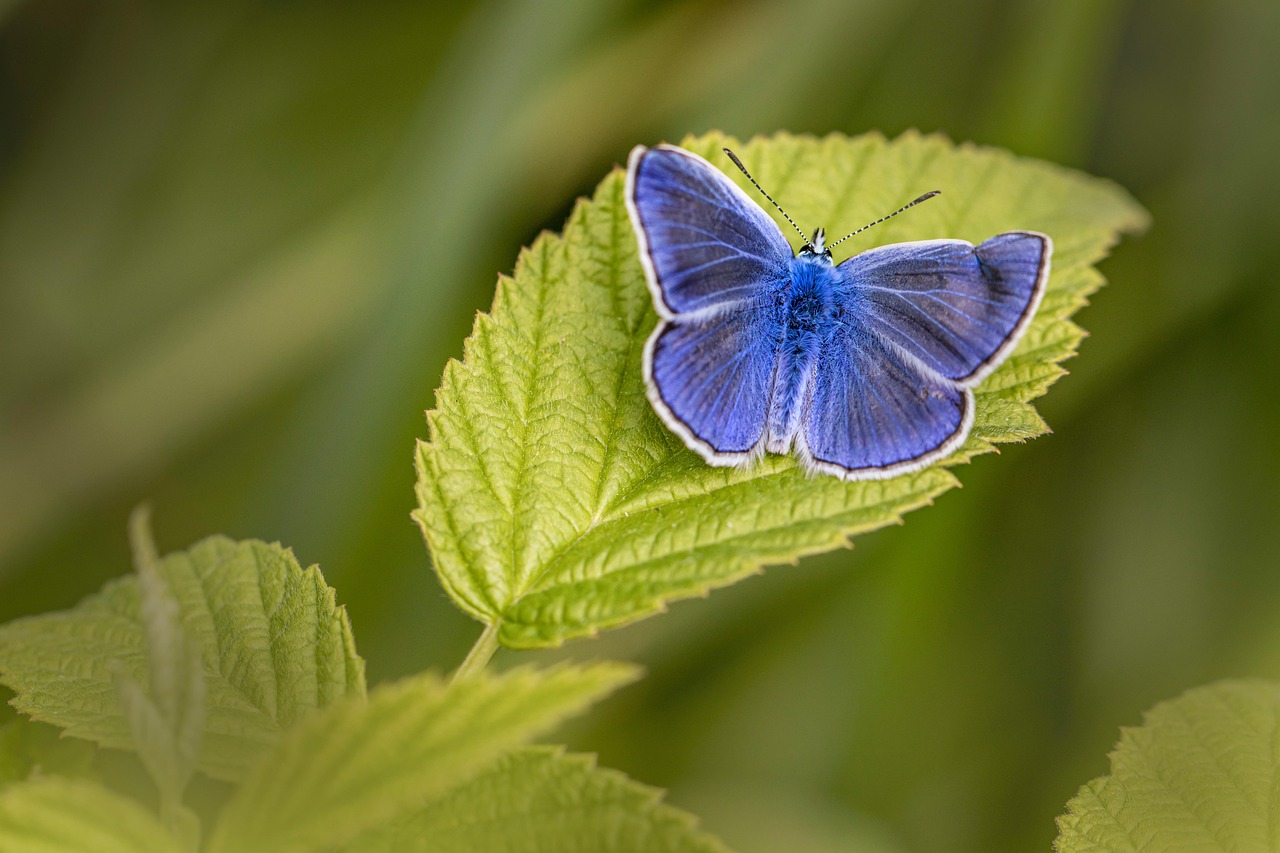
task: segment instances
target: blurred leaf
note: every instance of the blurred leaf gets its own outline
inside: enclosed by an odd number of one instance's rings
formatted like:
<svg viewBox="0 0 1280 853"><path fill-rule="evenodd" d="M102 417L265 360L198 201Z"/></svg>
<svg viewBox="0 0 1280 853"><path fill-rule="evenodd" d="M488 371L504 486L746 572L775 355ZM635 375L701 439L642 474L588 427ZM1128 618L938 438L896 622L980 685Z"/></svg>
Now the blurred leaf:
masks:
<svg viewBox="0 0 1280 853"><path fill-rule="evenodd" d="M726 851L718 841L696 830L696 818L661 802L662 792L634 782L619 772L596 767L593 756L564 754L562 748L530 747L505 755L484 773L385 830L358 839L348 850L368 853L375 851L438 851L442 853L555 853L569 849L606 853L680 851Z"/></svg>
<svg viewBox="0 0 1280 853"><path fill-rule="evenodd" d="M807 853L905 853L906 848L883 824L855 811L845 802L815 788L798 783L792 778L765 786L749 781L752 773L736 769L727 779L703 777L681 786L681 794L707 827L714 827L738 853L773 853L790 849Z"/></svg>
<svg viewBox="0 0 1280 853"><path fill-rule="evenodd" d="M90 775L95 751L92 745L80 740L59 737L59 730L52 726L20 718L0 725L0 787L36 776L55 775L77 777Z"/></svg>
<svg viewBox="0 0 1280 853"><path fill-rule="evenodd" d="M1121 740L1110 756L1112 773L1086 784L1068 804L1068 813L1058 819L1060 832L1054 848L1062 853L1081 851L1280 850L1280 792L1275 785L1280 772L1280 684L1258 681L1225 681L1192 690L1147 712L1142 727L1122 730Z"/></svg>
<svg viewBox="0 0 1280 853"><path fill-rule="evenodd" d="M208 706L199 768L215 778L237 779L269 748L281 730L308 712L343 697L364 695L364 663L355 651L350 624L316 566L303 570L287 548L257 541L236 542L216 535L164 558L158 566L181 609L183 630L198 644L203 657ZM137 577L115 580L71 610L18 620L0 627L0 680L16 691L15 707L34 718L65 727L69 733L114 748L132 748L133 740L118 702L111 668L118 666L140 684L149 685L148 661Z"/></svg>
<svg viewBox="0 0 1280 853"><path fill-rule="evenodd" d="M94 783L56 778L45 778L0 789L0 850L34 853L79 853L84 850L99 853L179 853L182 849L153 816L134 802Z"/></svg>
<svg viewBox="0 0 1280 853"><path fill-rule="evenodd" d="M288 734L259 764L225 810L211 841L211 851L330 849L441 796L470 779L504 751L529 740L637 677L635 668L619 664L598 664L585 667L561 667L543 671L520 669L495 677L483 674L448 685L429 672L374 691L367 702L352 699L316 715Z"/></svg>
<svg viewBox="0 0 1280 853"><path fill-rule="evenodd" d="M890 480L852 483L806 476L789 457L772 456L748 471L710 468L661 426L646 401L640 370L641 349L655 321L623 201L623 175L616 170L572 215L563 236L544 235L521 255L513 278L501 278L491 313L479 315L462 361L448 365L430 419L431 439L418 445L418 511L442 583L463 610L497 628L506 646L548 646L660 611L668 600L704 593L772 564L843 545L850 535L890 524L958 482L942 465ZM992 449L992 442L1025 440L1046 430L1028 402L1062 374L1056 363L1073 354L1082 332L1067 319L1103 281L1092 267L1123 231L1143 227L1146 214L1116 186L1002 152L910 134L889 143L879 136L810 138L781 135L746 145L716 134L686 143L716 162L723 144L737 147L762 182L802 221L823 222L837 234L875 218L929 187L947 191L940 202L882 226L882 242L944 235L976 241L1015 227L1047 231L1056 241L1052 278L1038 316L1015 354L977 392L976 424L968 443L945 464L951 465Z"/></svg>
<svg viewBox="0 0 1280 853"><path fill-rule="evenodd" d="M993 136L1018 151L1068 162L1080 162L1100 103L1107 93L1107 75L1112 57L1116 56L1123 29L1116 25L1130 13L1131 0L1082 0L1065 4L1024 4L1010 8L1011 26L1018 37L1008 39L1008 48L981 65L979 69L989 77L990 102L984 105L984 126L994 134L983 133L982 138Z"/></svg>
<svg viewBox="0 0 1280 853"><path fill-rule="evenodd" d="M131 488L288 385L352 343L389 287L385 182L404 141L405 129L460 14L452 3L385 7L377 16L340 6L232 3L134 7L126 11L93 6L53 9L37 3L12 19L10 43L33 42L35 57L58 62L56 78L4 164L0 201L0 358L13 367L0 377L0 483L0 577L10 572L12 558L78 508ZM58 49L40 51L32 30Z"/></svg>

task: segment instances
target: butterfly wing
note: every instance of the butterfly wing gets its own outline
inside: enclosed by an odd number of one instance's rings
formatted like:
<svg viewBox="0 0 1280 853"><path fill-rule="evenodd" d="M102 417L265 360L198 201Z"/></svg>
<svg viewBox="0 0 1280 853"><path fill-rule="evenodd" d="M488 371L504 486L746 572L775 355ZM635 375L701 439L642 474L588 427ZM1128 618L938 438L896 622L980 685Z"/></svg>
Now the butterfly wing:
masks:
<svg viewBox="0 0 1280 853"><path fill-rule="evenodd" d="M1052 247L1048 236L1033 232L1007 232L975 246L959 239L897 244L869 250L838 265L842 309L818 359L805 407L801 454L813 468L850 479L884 478L923 468L949 455L966 440L973 421L974 401L971 389L1001 363L1026 329L1045 291Z"/></svg>
<svg viewBox="0 0 1280 853"><path fill-rule="evenodd" d="M741 189L707 161L691 152L665 145L652 149L636 146L629 159L626 190L627 207L639 241L641 261L659 313L667 318L678 314L740 302L760 295L770 284L786 273L793 252L775 223Z"/></svg>
<svg viewBox="0 0 1280 853"><path fill-rule="evenodd" d="M847 479L873 479L890 477L924 467L946 456L963 443L972 424L974 403L971 391L921 370L912 360L865 329L852 325L842 327L826 341L809 387L799 445L800 458L811 468Z"/></svg>
<svg viewBox="0 0 1280 853"><path fill-rule="evenodd" d="M751 459L763 446L766 415L784 325L773 296L786 281L793 252L774 222L728 178L701 157L675 147L634 148L628 163L626 202L639 242L641 260L660 320L645 348L643 362L647 393L661 419L692 449L713 465L735 465Z"/></svg>
<svg viewBox="0 0 1280 853"><path fill-rule="evenodd" d="M670 428L712 465L733 465L747 461L762 448L768 404L783 326L776 308L760 305L716 313L704 312L661 322L647 344L644 359L646 384L651 402Z"/></svg>
<svg viewBox="0 0 1280 853"><path fill-rule="evenodd" d="M1014 347L1028 325L1042 297L1048 277L1052 244L1047 235L1017 230L997 235L976 246L961 240L940 240L897 244L870 250L840 263L838 270L866 330L913 356L927 371L970 388L992 372Z"/></svg>

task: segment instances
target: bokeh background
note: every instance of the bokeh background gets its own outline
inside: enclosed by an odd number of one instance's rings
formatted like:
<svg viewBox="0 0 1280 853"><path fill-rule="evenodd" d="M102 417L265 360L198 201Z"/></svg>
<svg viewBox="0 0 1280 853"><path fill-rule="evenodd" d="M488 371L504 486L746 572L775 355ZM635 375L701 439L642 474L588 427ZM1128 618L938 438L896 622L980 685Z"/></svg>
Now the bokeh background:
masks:
<svg viewBox="0 0 1280 853"><path fill-rule="evenodd" d="M938 131L1113 177L1152 211L1153 227L1102 264L1111 283L1077 319L1094 334L1040 407L1056 433L960 470L965 486L896 528L859 538L856 548L782 568L558 655L635 659L650 675L568 733L570 743L655 786L740 850L979 851L1047 849L1057 815L1081 782L1102 773L1118 730L1156 701L1224 675L1280 676L1280 452L1277 448L1280 376L1280 5L1273 0L1076 0L1061 2L499 0L441 3L166 2L0 1L0 620L67 606L129 568L124 521L136 502L152 502L161 549L178 549L212 532L282 541L322 568L349 608L372 681L458 663L480 630L448 603L413 524L411 450L441 372L523 244L564 216L632 146L702 132ZM558 656L500 653L497 665Z"/></svg>

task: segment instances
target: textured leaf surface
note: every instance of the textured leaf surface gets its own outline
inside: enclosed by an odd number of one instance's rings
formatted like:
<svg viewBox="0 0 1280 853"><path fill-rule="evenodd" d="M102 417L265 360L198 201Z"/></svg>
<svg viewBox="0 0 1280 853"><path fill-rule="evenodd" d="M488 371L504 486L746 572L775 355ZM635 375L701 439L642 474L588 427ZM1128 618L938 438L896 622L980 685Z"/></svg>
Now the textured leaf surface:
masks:
<svg viewBox="0 0 1280 853"><path fill-rule="evenodd" d="M0 850L30 853L179 853L182 848L152 815L136 803L94 783L49 777L0 789Z"/></svg>
<svg viewBox="0 0 1280 853"><path fill-rule="evenodd" d="M1110 756L1112 773L1084 785L1068 805L1068 813L1058 819L1060 832L1054 848L1062 853L1152 851L1280 851L1280 684L1258 681L1225 681L1190 691L1147 712L1142 727L1123 730L1119 743Z"/></svg>
<svg viewBox="0 0 1280 853"><path fill-rule="evenodd" d="M1124 192L1109 183L996 150L954 145L943 138L909 134L890 142L879 136L814 138L778 136L745 144L715 134L684 143L740 179L719 149L733 146L760 181L797 220L839 235L881 216L928 189L942 189L944 196L878 227L851 252L908 239L956 237L976 242L1008 229L1035 229L1056 241L1051 281L1036 320L1012 357L978 389L976 423L968 443L943 464L891 480L855 483L808 477L787 457L771 457L749 471L710 468L659 423L644 395L640 364L642 346L655 321L623 200L623 174L616 169L572 215L562 235L543 235L520 256L513 277L500 279L491 312L479 316L460 362L449 363L429 419L430 437L417 448L419 521L442 583L461 608L483 622L500 624L500 641L509 646L547 646L660 611L667 600L705 593L775 563L844 545L852 535L894 522L958 483L946 467L992 449L993 443L1024 440L1045 432L1046 427L1029 403L1064 372L1058 363L1073 354L1084 333L1068 318L1103 281L1093 267L1124 231L1143 227L1146 214Z"/></svg>
<svg viewBox="0 0 1280 853"><path fill-rule="evenodd" d="M695 827L696 818L661 802L661 791L633 782L621 773L596 767L593 756L566 755L558 748L530 747L505 755L487 771L383 832L361 838L349 848L349 853L430 851L442 853L556 853L570 849L603 853L723 853L727 848Z"/></svg>
<svg viewBox="0 0 1280 853"><path fill-rule="evenodd" d="M290 551L274 544L209 537L188 550L166 555L159 566L180 608L183 631L199 647L203 660L207 703L199 768L215 778L238 779L269 748L283 729L308 712L345 696L364 695L364 664L355 651L349 620L315 566L303 571ZM19 620L0 627L0 680L16 692L15 707L34 718L67 728L68 733L115 748L130 748L133 742L118 700L111 669L116 666L144 687L150 683L137 578L131 577L112 582L71 610Z"/></svg>
<svg viewBox="0 0 1280 853"><path fill-rule="evenodd" d="M468 781L505 751L518 746L636 677L635 668L614 664L600 664L582 668L562 667L542 672L522 668L494 678L483 674L448 685L429 673L374 692L367 702L347 701L309 719L286 737L249 778L225 811L210 849L217 851L266 850L278 851L329 850Z"/></svg>

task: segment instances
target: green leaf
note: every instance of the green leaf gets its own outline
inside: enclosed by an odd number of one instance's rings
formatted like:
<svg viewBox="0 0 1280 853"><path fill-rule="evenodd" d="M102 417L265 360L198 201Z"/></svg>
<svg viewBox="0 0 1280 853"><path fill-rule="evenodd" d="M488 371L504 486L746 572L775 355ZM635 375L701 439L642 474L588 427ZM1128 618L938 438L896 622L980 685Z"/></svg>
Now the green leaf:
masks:
<svg viewBox="0 0 1280 853"><path fill-rule="evenodd" d="M1173 700L1157 705L1145 715L1142 727L1122 730L1121 739L1110 757L1112 773L1084 785L1068 805L1068 813L1058 818L1059 834L1054 846L1059 853L1188 850L1280 851L1280 746L1280 683L1230 680L1194 689Z"/></svg>
<svg viewBox="0 0 1280 853"><path fill-rule="evenodd" d="M201 649L207 698L199 768L213 777L233 780L242 777L285 728L311 711L343 697L364 695L364 664L355 651L349 620L315 566L302 570L291 551L274 544L209 537L187 550L166 555L159 564L160 571L180 607L182 629ZM150 675L137 577L112 582L71 610L22 619L0 627L0 681L18 693L12 704L31 717L67 728L67 733L110 747L132 749L133 739L119 703L112 670L120 670L150 690Z"/></svg>
<svg viewBox="0 0 1280 853"><path fill-rule="evenodd" d="M634 668L617 664L599 664L582 668L562 667L540 672L525 668L494 677L482 673L449 685L430 673L373 691L368 701L350 700L315 715L289 733L258 766L228 806L214 832L210 851L256 850L295 851L332 848L386 823L469 780L505 751L531 739L637 676Z"/></svg>
<svg viewBox="0 0 1280 853"><path fill-rule="evenodd" d="M714 838L696 830L696 818L661 802L661 791L638 784L617 771L597 768L593 756L565 754L557 747L530 747L507 754L482 774L384 830L358 839L349 849L349 853L430 851L437 853L558 853L565 850L588 850L603 853L663 853L667 851L722 853L727 849Z"/></svg>
<svg viewBox="0 0 1280 853"><path fill-rule="evenodd" d="M182 848L154 817L132 800L120 796L95 783L50 777L0 788L0 850L28 853L156 853L180 853Z"/></svg>
<svg viewBox="0 0 1280 853"><path fill-rule="evenodd" d="M892 523L958 483L947 467L991 450L995 442L1022 441L1047 430L1029 403L1063 373L1058 363L1073 354L1083 334L1068 318L1103 281L1093 267L1123 231L1143 227L1146 214L1123 191L1106 182L992 149L955 145L940 137L908 134L890 143L879 136L810 138L781 135L745 144L716 134L685 142L744 183L719 150L729 144L798 221L824 225L832 235L855 229L929 189L943 189L944 196L876 228L877 243L943 236L979 241L1007 229L1036 229L1052 235L1056 246L1048 292L1027 335L1007 362L977 390L976 424L966 445L941 465L886 481L846 483L830 477L808 477L788 457L770 456L749 471L711 468L662 426L645 398L640 365L642 346L655 321L623 199L623 172L616 170L573 212L562 236L542 235L520 257L513 277L500 279L491 312L478 317L461 361L448 364L429 422L430 440L417 445L418 521L430 547L439 579L459 606L481 622L498 625L501 643L516 647L547 646L659 612L669 600L702 594L773 564L846 545L852 535Z"/></svg>

